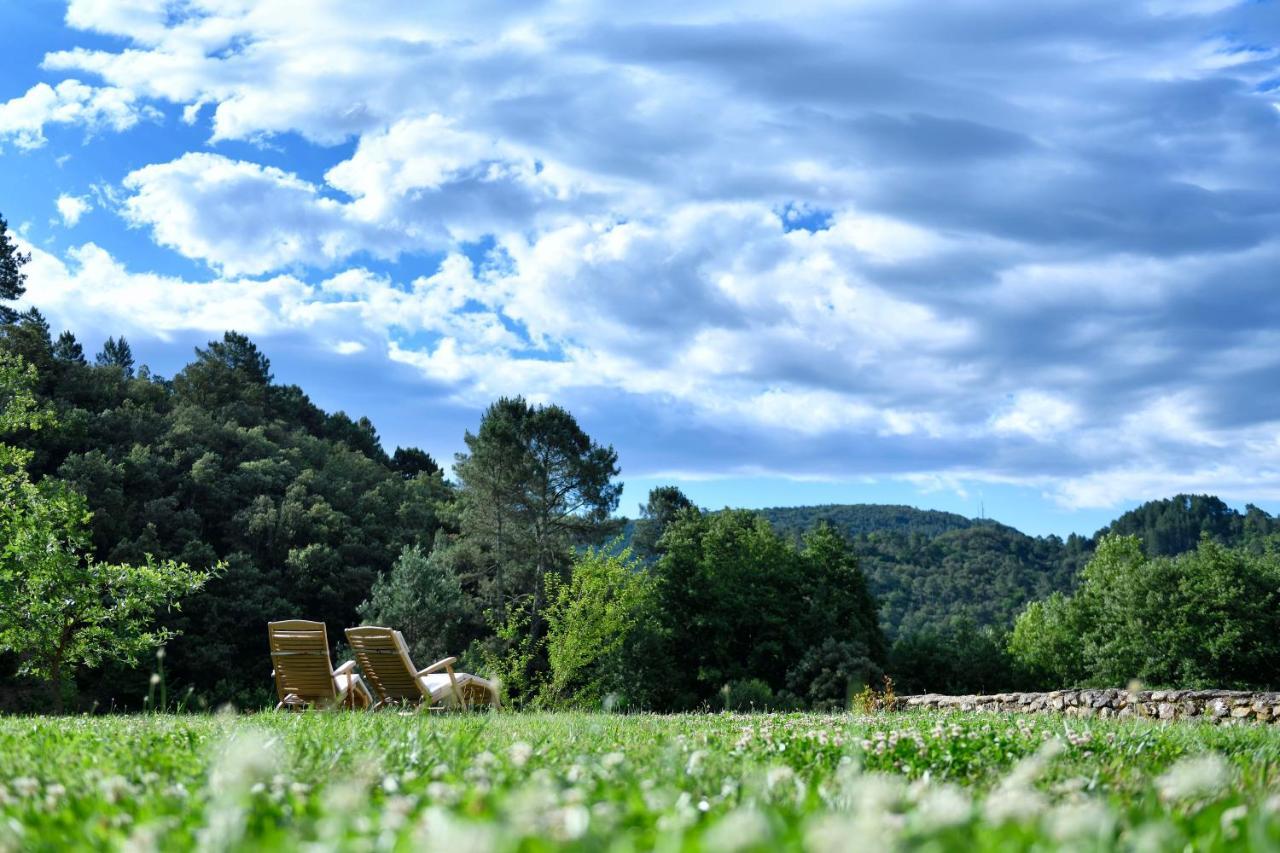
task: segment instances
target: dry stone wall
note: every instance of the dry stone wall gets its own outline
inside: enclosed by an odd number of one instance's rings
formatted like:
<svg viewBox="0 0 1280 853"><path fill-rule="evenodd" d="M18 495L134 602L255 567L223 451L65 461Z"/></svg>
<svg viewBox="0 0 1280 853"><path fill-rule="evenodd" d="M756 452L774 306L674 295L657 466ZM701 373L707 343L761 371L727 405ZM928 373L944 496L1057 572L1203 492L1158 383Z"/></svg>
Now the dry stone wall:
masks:
<svg viewBox="0 0 1280 853"><path fill-rule="evenodd" d="M1090 690L1067 690L1042 693L1011 693L958 696L927 694L898 697L894 705L898 710L925 709L1026 713L1054 713L1076 717L1124 718L1139 717L1164 720L1201 719L1215 723L1262 722L1280 722L1280 693L1210 690L1131 691L1116 689L1094 689Z"/></svg>

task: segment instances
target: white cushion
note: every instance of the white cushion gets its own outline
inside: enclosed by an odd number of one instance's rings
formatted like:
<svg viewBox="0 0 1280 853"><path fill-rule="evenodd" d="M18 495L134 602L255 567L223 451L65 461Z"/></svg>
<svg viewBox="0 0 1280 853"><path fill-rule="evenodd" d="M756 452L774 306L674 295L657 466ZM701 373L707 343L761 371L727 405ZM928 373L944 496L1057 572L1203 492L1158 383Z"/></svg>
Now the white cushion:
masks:
<svg viewBox="0 0 1280 853"><path fill-rule="evenodd" d="M419 680L425 690L430 696L433 702L445 701L451 703L455 700L447 671L420 676ZM456 684L461 693L466 685L475 685L483 687L489 694L491 703L496 693L495 685L485 679L464 672L455 672Z"/></svg>

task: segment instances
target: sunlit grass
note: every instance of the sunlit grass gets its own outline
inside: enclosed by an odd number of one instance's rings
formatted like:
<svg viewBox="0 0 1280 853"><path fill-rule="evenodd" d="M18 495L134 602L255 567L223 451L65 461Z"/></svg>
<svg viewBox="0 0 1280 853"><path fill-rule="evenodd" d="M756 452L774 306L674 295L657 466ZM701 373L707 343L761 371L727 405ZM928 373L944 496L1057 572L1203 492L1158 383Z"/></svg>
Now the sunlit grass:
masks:
<svg viewBox="0 0 1280 853"><path fill-rule="evenodd" d="M542 849L566 845L586 849L863 849L928 847L934 849L1176 849L1192 843L1197 849L1280 848L1280 731L1262 726L1223 727L962 714L633 716L573 714L428 715L309 713L242 716L146 716L0 719L0 848L30 850L99 847L236 849L342 847L373 850L446 849Z"/></svg>

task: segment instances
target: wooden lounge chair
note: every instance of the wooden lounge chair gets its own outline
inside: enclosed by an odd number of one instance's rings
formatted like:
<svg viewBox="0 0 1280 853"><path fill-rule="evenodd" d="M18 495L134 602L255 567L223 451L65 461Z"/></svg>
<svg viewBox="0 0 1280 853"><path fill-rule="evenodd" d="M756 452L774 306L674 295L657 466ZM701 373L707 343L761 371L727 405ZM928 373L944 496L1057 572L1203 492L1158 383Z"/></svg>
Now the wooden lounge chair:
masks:
<svg viewBox="0 0 1280 853"><path fill-rule="evenodd" d="M351 709L371 707L373 697L360 677L355 672L356 661L348 661L336 669L332 667L325 623L305 620L286 620L268 623L270 652L274 668L272 673L280 700L275 709L292 708L343 706Z"/></svg>
<svg viewBox="0 0 1280 853"><path fill-rule="evenodd" d="M393 704L412 704L436 710L448 708L468 708L478 705L489 705L496 708L499 704L496 686L492 682L474 675L454 671L455 657L449 657L420 670L413 664L406 642L399 631L383 627L364 626L345 630L353 653L378 700L374 706L374 710Z"/></svg>

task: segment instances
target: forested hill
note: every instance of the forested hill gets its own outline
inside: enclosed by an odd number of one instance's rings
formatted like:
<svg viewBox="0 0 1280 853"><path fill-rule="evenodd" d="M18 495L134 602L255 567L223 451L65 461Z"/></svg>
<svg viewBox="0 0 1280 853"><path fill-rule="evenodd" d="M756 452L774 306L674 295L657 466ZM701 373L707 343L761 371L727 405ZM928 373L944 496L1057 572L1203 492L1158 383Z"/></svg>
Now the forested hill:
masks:
<svg viewBox="0 0 1280 853"><path fill-rule="evenodd" d="M1251 504L1243 514L1212 495L1183 495L1149 502L1124 514L1090 537L1031 537L1013 528L988 520L969 519L955 514L903 506L862 504L772 508L759 511L784 535L799 535L824 520L852 540L880 608L882 625L891 639L900 635L942 630L961 622L1005 629L1027 602L1042 598L1055 591L1069 591L1100 537L1108 533L1139 536L1149 555L1173 555L1192 550L1203 534L1226 545L1246 545L1257 548L1280 531L1280 520Z"/></svg>
<svg viewBox="0 0 1280 853"><path fill-rule="evenodd" d="M779 507L757 510L783 535L799 535L822 522L829 523L845 536L851 538L864 534L886 532L932 536L973 526L975 521L953 513L931 510L924 510L901 505L855 504L828 504L824 505L793 507Z"/></svg>

